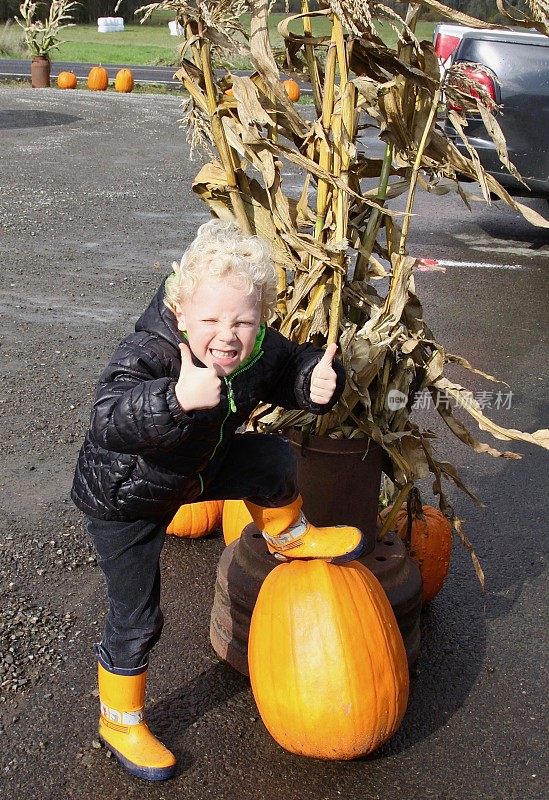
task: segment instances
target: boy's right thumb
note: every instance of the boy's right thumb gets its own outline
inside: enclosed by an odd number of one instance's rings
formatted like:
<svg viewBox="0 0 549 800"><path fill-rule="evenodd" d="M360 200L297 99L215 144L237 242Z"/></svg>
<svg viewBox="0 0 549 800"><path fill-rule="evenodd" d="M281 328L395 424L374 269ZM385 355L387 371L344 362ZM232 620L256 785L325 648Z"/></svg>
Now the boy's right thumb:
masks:
<svg viewBox="0 0 549 800"><path fill-rule="evenodd" d="M181 343L179 346L181 357L182 367L187 366L193 366L192 359L192 355L190 349L187 344Z"/></svg>

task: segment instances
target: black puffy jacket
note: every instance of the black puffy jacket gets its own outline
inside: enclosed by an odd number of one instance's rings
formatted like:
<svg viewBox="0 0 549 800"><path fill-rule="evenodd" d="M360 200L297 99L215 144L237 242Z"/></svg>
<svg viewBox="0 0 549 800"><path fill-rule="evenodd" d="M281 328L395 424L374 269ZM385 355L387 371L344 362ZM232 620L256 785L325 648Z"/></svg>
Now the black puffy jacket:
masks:
<svg viewBox="0 0 549 800"><path fill-rule="evenodd" d="M136 324L135 332L121 342L99 380L89 428L79 455L71 495L74 502L87 516L108 520L163 519L175 512L181 504L199 499L202 489L201 473L213 457L221 458L235 432L247 419L254 408L262 401L290 409L303 408L318 414L327 412L344 389L344 372L342 366L334 361L338 379L334 400L328 405L314 405L309 398L311 372L322 356L322 351L310 344L296 345L273 329L266 329L260 349L254 352L243 368L225 379L220 404L214 409L185 412L176 400L175 389L181 366L179 347L181 341L174 314L163 302L163 285ZM193 356L195 366L203 365Z"/></svg>

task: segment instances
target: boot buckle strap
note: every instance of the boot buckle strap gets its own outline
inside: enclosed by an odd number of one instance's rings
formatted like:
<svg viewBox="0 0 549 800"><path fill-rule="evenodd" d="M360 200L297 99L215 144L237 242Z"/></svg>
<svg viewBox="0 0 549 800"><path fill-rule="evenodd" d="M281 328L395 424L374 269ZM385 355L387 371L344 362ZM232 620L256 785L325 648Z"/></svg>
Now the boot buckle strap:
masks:
<svg viewBox="0 0 549 800"><path fill-rule="evenodd" d="M303 542L302 540L307 528L307 521L302 512L298 521L285 531L277 536L271 535L264 531L262 532L264 538L270 546L277 550L285 550L300 546Z"/></svg>
<svg viewBox="0 0 549 800"><path fill-rule="evenodd" d="M129 726L135 726L141 724L143 721L143 708L130 712L122 711L109 707L101 700L101 714L105 719L118 725Z"/></svg>

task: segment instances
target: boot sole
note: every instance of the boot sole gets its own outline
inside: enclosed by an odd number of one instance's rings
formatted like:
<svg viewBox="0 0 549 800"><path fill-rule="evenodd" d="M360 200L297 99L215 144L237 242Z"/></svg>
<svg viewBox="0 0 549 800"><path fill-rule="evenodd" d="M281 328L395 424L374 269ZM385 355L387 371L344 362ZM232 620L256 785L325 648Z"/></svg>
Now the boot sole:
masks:
<svg viewBox="0 0 549 800"><path fill-rule="evenodd" d="M355 560L361 556L365 549L366 544L366 540L363 536L358 546L353 550L339 556L328 557L318 556L292 556L290 549L287 553L275 551L269 553L278 561L282 563L294 560L321 560L338 565L346 563L350 561Z"/></svg>
<svg viewBox="0 0 549 800"><path fill-rule="evenodd" d="M335 557L331 559L331 563L336 564L343 564L356 559L364 552L366 544L366 540L363 536L358 546L352 551L346 554L339 556Z"/></svg>
<svg viewBox="0 0 549 800"><path fill-rule="evenodd" d="M107 749L112 753L127 772L136 777L150 781L162 781L170 779L175 775L176 769L176 765L165 767L147 767L137 765L126 758L102 737L99 737Z"/></svg>

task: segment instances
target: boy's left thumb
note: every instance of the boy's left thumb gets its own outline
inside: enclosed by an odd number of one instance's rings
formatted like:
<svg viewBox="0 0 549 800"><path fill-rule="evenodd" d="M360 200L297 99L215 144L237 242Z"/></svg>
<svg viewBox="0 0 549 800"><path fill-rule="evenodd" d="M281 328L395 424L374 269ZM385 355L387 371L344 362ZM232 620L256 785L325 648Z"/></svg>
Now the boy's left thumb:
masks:
<svg viewBox="0 0 549 800"><path fill-rule="evenodd" d="M333 360L336 354L337 350L337 344L333 343L328 345L324 353L320 363L324 365L331 366Z"/></svg>

